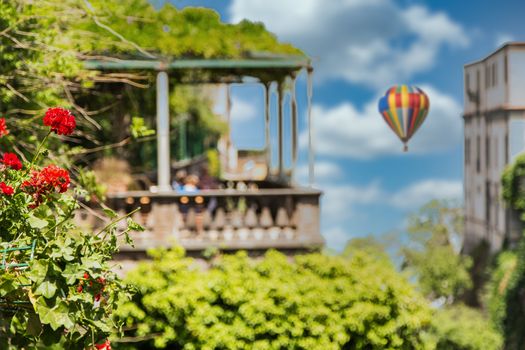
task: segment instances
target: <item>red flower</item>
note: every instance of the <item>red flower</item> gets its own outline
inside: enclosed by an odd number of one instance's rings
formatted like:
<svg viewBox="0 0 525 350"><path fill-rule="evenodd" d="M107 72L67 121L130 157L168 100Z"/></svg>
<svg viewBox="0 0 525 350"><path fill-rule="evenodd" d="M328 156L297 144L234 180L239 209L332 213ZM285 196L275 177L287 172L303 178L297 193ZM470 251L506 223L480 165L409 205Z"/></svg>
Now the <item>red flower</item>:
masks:
<svg viewBox="0 0 525 350"><path fill-rule="evenodd" d="M6 127L6 125L5 118L0 118L0 137L4 136L9 134L9 132Z"/></svg>
<svg viewBox="0 0 525 350"><path fill-rule="evenodd" d="M11 167L12 169L19 170L23 167L21 162L16 155L17 154L6 152L3 156L1 162L8 167Z"/></svg>
<svg viewBox="0 0 525 350"><path fill-rule="evenodd" d="M95 347L99 350L111 350L111 345L109 339L105 339L107 340L104 343L100 344L95 344Z"/></svg>
<svg viewBox="0 0 525 350"><path fill-rule="evenodd" d="M41 170L40 172L33 172L30 180L24 182L22 185L24 191L32 195L35 202L29 206L34 209L43 202L45 196L55 192L62 193L68 190L70 179L68 171L55 165L49 165Z"/></svg>
<svg viewBox="0 0 525 350"><path fill-rule="evenodd" d="M83 291L83 287L82 284L79 284L77 287L77 292L80 293Z"/></svg>
<svg viewBox="0 0 525 350"><path fill-rule="evenodd" d="M83 276L85 278L83 279L88 279L89 277L89 275L86 271Z"/></svg>
<svg viewBox="0 0 525 350"><path fill-rule="evenodd" d="M74 130L76 126L75 118L70 111L62 108L57 107L55 108L49 108L46 112L43 121L44 125L50 126L52 131L59 135L70 135Z"/></svg>
<svg viewBox="0 0 525 350"><path fill-rule="evenodd" d="M5 184L5 182L0 182L0 189L4 195L10 196L13 195L14 191L13 187L10 186Z"/></svg>

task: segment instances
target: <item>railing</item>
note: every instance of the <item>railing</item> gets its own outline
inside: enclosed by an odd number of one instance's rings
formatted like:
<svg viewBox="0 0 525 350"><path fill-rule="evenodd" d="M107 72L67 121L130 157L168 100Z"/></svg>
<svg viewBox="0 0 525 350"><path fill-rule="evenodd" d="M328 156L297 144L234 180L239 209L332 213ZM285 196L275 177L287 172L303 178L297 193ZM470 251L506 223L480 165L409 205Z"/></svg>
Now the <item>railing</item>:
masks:
<svg viewBox="0 0 525 350"><path fill-rule="evenodd" d="M245 191L231 190L209 190L189 193L173 192L153 193L144 191L124 192L109 196L107 204L120 214L128 213L140 206L141 210L133 214L133 219L145 227L145 232L134 232L130 235L134 241L135 248L124 246L120 251L143 251L152 247L172 245L175 241L189 250L203 250L211 246L227 249L242 249L255 250L272 248L283 249L307 249L321 246L324 242L320 234L319 221L319 191L310 189L258 189ZM76 216L77 223L84 226L99 227L106 224L91 212L83 211Z"/></svg>

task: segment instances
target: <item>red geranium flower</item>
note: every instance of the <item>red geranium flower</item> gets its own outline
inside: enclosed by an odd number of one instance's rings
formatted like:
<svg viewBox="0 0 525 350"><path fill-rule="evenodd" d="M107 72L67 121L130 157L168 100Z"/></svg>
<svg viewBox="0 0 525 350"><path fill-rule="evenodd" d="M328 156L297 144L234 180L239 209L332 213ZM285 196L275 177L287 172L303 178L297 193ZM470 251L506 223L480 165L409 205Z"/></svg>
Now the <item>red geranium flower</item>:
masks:
<svg viewBox="0 0 525 350"><path fill-rule="evenodd" d="M5 182L0 182L0 189L4 195L10 196L13 195L14 191L13 187L10 186L5 184Z"/></svg>
<svg viewBox="0 0 525 350"><path fill-rule="evenodd" d="M5 118L0 118L0 137L4 136L9 134L9 132L6 127L6 125Z"/></svg>
<svg viewBox="0 0 525 350"><path fill-rule="evenodd" d="M49 108L46 112L43 121L44 125L50 126L52 131L59 135L70 135L74 130L76 126L75 118L70 111L59 107Z"/></svg>
<svg viewBox="0 0 525 350"><path fill-rule="evenodd" d="M107 340L104 343L100 344L95 344L95 347L99 350L111 350L111 345L109 339L105 339Z"/></svg>
<svg viewBox="0 0 525 350"><path fill-rule="evenodd" d="M68 190L70 179L68 171L55 165L49 165L41 170L40 172L33 172L30 180L26 181L21 185L24 191L32 195L35 203L30 205L31 208L35 208L43 202L45 196L54 192L62 193Z"/></svg>
<svg viewBox="0 0 525 350"><path fill-rule="evenodd" d="M15 154L7 152L5 152L1 161L1 162L8 167L11 167L12 169L19 170L23 167L21 162Z"/></svg>

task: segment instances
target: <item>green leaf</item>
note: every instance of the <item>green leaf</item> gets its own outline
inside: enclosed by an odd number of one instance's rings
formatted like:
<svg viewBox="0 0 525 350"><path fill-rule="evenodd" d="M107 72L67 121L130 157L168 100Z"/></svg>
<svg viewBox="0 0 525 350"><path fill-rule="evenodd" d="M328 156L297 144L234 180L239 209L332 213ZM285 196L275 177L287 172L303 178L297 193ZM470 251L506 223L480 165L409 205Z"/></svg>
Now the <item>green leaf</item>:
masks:
<svg viewBox="0 0 525 350"><path fill-rule="evenodd" d="M62 275L66 280L66 284L70 285L74 284L76 281L82 277L84 272L80 269L80 265L76 263L74 264L69 264L67 265L62 273Z"/></svg>
<svg viewBox="0 0 525 350"><path fill-rule="evenodd" d="M36 311L40 317L40 321L44 324L49 324L53 330L56 330L63 326L67 329L73 327L74 323L69 315L69 310L67 305L65 302L61 302L56 306L52 308L47 307L46 302L39 301L36 305Z"/></svg>
<svg viewBox="0 0 525 350"><path fill-rule="evenodd" d="M47 226L48 225L48 221L41 219L30 214L28 218L29 225L33 228L37 229L41 229Z"/></svg>
<svg viewBox="0 0 525 350"><path fill-rule="evenodd" d="M48 270L48 262L44 260L34 260L31 265L31 268L28 274L29 279L34 282L38 283L42 282L45 278Z"/></svg>
<svg viewBox="0 0 525 350"><path fill-rule="evenodd" d="M12 274L4 274L1 276L0 289L0 296L4 296L13 291L16 289L17 285L15 278Z"/></svg>
<svg viewBox="0 0 525 350"><path fill-rule="evenodd" d="M102 267L101 263L100 265L101 258L94 255L90 257L82 257L82 259L81 259L83 267L87 270L88 269L101 269Z"/></svg>
<svg viewBox="0 0 525 350"><path fill-rule="evenodd" d="M28 334L29 334L36 337L40 335L42 331L42 325L39 318L36 314L32 313L29 313L29 315L27 323L27 330Z"/></svg>
<svg viewBox="0 0 525 350"><path fill-rule="evenodd" d="M35 294L44 296L44 297L48 299L52 298L55 294L57 289L56 285L55 285L49 281L44 281L43 283L39 285L37 289L35 290Z"/></svg>
<svg viewBox="0 0 525 350"><path fill-rule="evenodd" d="M114 219L118 217L118 214L116 212L109 208L105 207L106 208L103 208L104 213L111 219Z"/></svg>

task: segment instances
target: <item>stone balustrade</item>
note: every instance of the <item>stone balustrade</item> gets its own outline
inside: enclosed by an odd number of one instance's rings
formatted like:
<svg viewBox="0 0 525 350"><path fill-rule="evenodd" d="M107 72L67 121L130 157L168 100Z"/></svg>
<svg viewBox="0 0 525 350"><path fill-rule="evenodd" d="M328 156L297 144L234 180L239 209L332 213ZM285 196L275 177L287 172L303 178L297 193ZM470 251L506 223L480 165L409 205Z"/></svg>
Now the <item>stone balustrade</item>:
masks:
<svg viewBox="0 0 525 350"><path fill-rule="evenodd" d="M122 215L141 206L141 210L133 214L133 219L145 228L145 232L131 232L135 247L125 246L120 250L124 252L143 251L153 247L173 245L175 241L190 251L201 251L212 246L227 250L243 249L252 250L261 250L270 248L283 249L307 249L319 247L323 244L319 224L319 202L320 192L312 189L294 188L290 189L262 189L241 191L235 190L209 190L189 193L171 192L153 193L144 191L124 192L108 196L107 205ZM105 224L94 211L80 211L76 218L79 225L93 228L100 227ZM119 223L121 230L127 224L123 221Z"/></svg>

